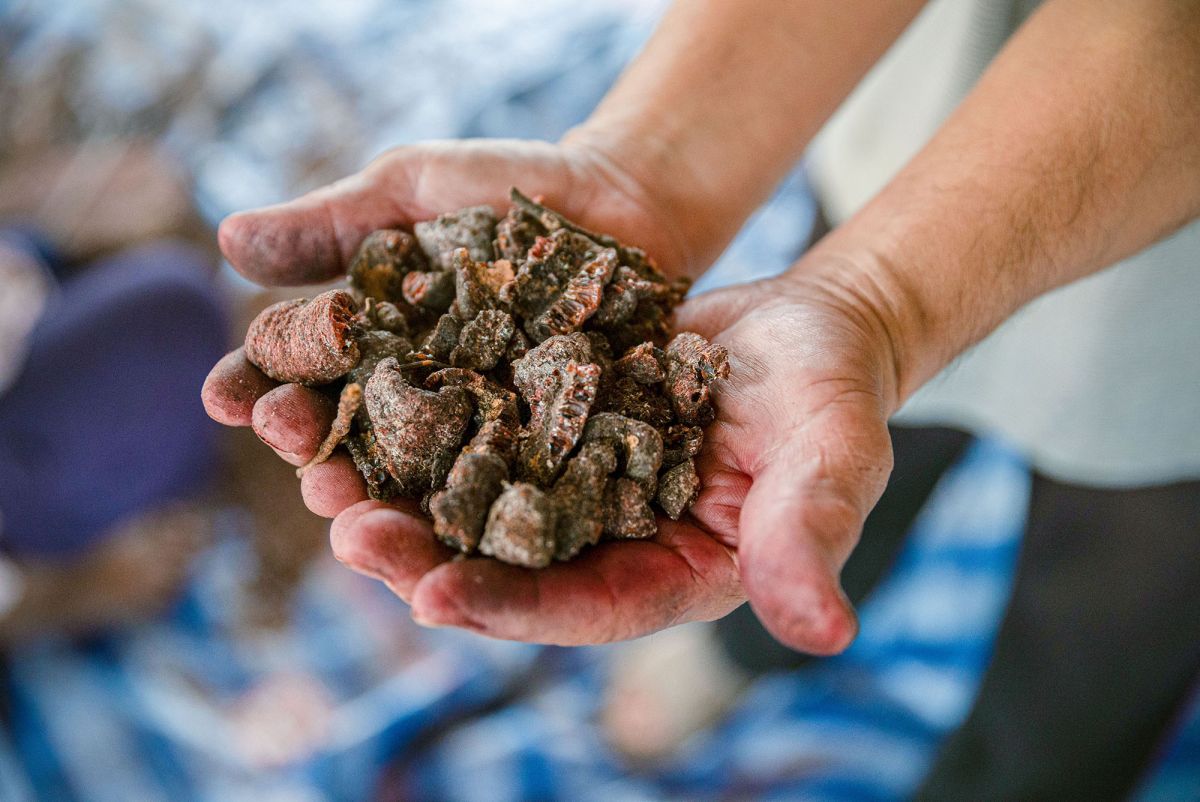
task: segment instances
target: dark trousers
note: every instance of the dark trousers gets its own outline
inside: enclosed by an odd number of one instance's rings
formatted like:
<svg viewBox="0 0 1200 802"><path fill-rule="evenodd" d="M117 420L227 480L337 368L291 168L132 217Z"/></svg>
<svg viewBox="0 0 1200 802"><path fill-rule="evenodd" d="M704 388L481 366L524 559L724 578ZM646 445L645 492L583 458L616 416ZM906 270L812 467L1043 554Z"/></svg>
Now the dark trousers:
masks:
<svg viewBox="0 0 1200 802"><path fill-rule="evenodd" d="M1013 591L980 692L964 725L949 737L917 797L929 800L1106 800L1124 798L1139 779L1200 672L1200 481L1131 490L1105 490L1072 486L1035 474L1027 523ZM886 491L865 525L861 543L844 570L845 591L856 604L865 600L893 561L908 529L938 480L970 441L966 434L942 429L896 429L892 430L896 466ZM746 606L717 624L720 636L732 658L753 672L797 667L810 660L774 642Z"/></svg>
<svg viewBox="0 0 1200 802"><path fill-rule="evenodd" d="M59 284L31 335L29 355L14 385L0 396L0 514L4 515L0 549L24 557L71 559L94 545L117 521L165 502L192 497L215 475L219 427L207 418L199 399L199 388L210 366L225 349L227 327L223 300L212 280L208 257L180 243L162 242L127 250L72 272L46 259ZM45 253L28 238L11 242L42 259Z"/></svg>

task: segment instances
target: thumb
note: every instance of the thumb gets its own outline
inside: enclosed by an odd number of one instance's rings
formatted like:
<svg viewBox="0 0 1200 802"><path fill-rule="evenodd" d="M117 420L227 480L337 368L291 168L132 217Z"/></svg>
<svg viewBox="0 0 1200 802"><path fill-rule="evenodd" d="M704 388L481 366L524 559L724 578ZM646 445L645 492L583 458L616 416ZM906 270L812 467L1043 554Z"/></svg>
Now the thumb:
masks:
<svg viewBox="0 0 1200 802"><path fill-rule="evenodd" d="M842 652L857 635L857 617L839 582L840 571L859 538L866 515L879 497L891 468L890 440L884 421L836 410L813 424L820 430L814 437L810 429L784 441L753 479L739 522L739 562L742 581L753 608L768 630L784 644L807 653L826 655Z"/></svg>
<svg viewBox="0 0 1200 802"><path fill-rule="evenodd" d="M764 289L766 281L730 288L714 289L690 297L674 311L674 328L679 331L691 331L711 339L745 317L761 304L768 292Z"/></svg>
<svg viewBox="0 0 1200 802"><path fill-rule="evenodd" d="M218 231L219 244L223 254L233 266L248 278L260 284L290 286L323 282L345 272L358 244L374 229L396 226L404 221L393 193L379 190L374 171L368 169L286 203L234 214L222 221Z"/></svg>
<svg viewBox="0 0 1200 802"><path fill-rule="evenodd" d="M284 204L232 215L221 223L219 234L221 249L230 263L249 278L263 284L292 285L322 282L345 272L361 241L375 229L405 226L466 205L489 204L502 209L508 198L509 187L519 182L532 192L568 195L556 149L547 143L523 143L501 140L435 141L395 148L377 158L361 172Z"/></svg>

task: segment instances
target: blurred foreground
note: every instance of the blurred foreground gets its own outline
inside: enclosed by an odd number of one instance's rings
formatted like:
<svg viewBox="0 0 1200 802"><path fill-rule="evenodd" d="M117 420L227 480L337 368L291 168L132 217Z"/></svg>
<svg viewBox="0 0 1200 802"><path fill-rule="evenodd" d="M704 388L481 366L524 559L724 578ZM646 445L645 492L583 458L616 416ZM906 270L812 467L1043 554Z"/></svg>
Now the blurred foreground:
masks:
<svg viewBox="0 0 1200 802"><path fill-rule="evenodd" d="M40 309L21 330L0 329L12 374L0 394L6 456L22 466L44 456L43 482L7 489L42 526L23 529L10 514L0 539L11 559L0 581L13 597L0 625L4 643L0 800L452 800L733 798L900 799L915 787L945 736L964 718L979 681L1009 588L1029 487L1024 466L1001 443L978 443L944 479L917 522L892 575L862 610L862 635L848 653L794 673L760 677L729 714L662 761L634 764L612 749L599 725L625 646L567 650L495 642L458 632L421 630L385 588L346 571L327 555L325 523L302 509L293 472L248 432L219 431L198 419L195 430L151 430L128 449L128 432L170 409L174 422L197 414L206 356L182 360L180 341L220 351L255 310L274 298L217 267L212 226L232 210L281 200L350 172L387 146L434 136L556 136L585 115L650 30L656 6L621 0L511 2L392 0L310 3L91 0L76 3L0 2L0 226L15 237L0 254L5 276L5 309ZM799 170L753 220L704 285L745 280L780 270L800 251L814 211ZM1200 719L1194 711L1139 798L1178 799L1200 769ZM180 299L144 283L193 287L180 309L212 303L205 320L160 322L105 295L119 272L165 310ZM75 420L68 448L28 438L34 421L60 407ZM84 325L53 341L54 327L79 308L93 311L116 336L109 342ZM667 663L659 668L701 696L712 667ZM36 393L30 376L45 367L40 343L69 344ZM652 636L683 661L687 633ZM152 371L113 375L113 352Z"/></svg>

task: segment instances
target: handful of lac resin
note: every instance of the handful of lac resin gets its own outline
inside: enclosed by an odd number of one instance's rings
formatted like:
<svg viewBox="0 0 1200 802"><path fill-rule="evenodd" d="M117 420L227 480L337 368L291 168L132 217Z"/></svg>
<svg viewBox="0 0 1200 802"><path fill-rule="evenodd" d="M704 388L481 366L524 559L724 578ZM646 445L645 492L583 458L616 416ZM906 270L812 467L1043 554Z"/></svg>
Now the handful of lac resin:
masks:
<svg viewBox="0 0 1200 802"><path fill-rule="evenodd" d="M299 472L328 458L339 445L349 451L374 499L418 498L440 540L457 550L534 568L573 557L602 539L649 538L657 532L656 508L673 520L682 517L701 490L694 462L715 412L709 386L729 375L726 350L691 332L670 335L670 316L687 291L687 280L668 280L642 250L585 229L513 189L511 210L499 220L490 206L469 207L415 225L412 233L396 229L374 231L364 240L350 268L347 288L273 305L253 320L246 337L246 357L272 379L322 388L339 396L338 415L314 459Z"/></svg>

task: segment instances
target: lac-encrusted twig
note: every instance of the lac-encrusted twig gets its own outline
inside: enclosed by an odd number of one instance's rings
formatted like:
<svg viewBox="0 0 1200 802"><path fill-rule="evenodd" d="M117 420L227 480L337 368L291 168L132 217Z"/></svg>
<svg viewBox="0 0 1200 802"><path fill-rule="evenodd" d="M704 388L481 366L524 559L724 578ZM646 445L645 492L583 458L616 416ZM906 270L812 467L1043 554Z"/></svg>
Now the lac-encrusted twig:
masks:
<svg viewBox="0 0 1200 802"><path fill-rule="evenodd" d="M585 547L598 542L604 530L606 490L609 476L617 470L616 455L611 443L584 443L576 455L570 459L552 491L552 497L557 513L557 524L555 534L555 558L568 561Z"/></svg>
<svg viewBox="0 0 1200 802"><path fill-rule="evenodd" d="M515 323L509 313L496 309L488 309L480 312L473 318L464 324L459 335L458 344L452 349L449 358L452 365L475 370L488 371L494 368L506 351L509 342L515 331Z"/></svg>
<svg viewBox="0 0 1200 802"><path fill-rule="evenodd" d="M353 330L353 320L356 308L352 297L344 291L332 290L310 299L300 299L281 302L265 309L250 323L245 342L246 358L271 378L283 382L296 382L311 385L327 384L346 374L359 361L359 351Z"/></svg>
<svg viewBox="0 0 1200 802"><path fill-rule="evenodd" d="M651 495L643 485L631 479L621 477L610 483L606 497L604 535L618 539L642 539L653 537L657 530L657 525L653 511L650 506Z"/></svg>
<svg viewBox="0 0 1200 802"><path fill-rule="evenodd" d="M354 417L362 403L362 386L357 383L347 383L340 394L336 416L327 435L312 458L303 466L297 469L297 476L302 476L314 466L326 461L337 447L349 434Z"/></svg>
<svg viewBox="0 0 1200 802"><path fill-rule="evenodd" d="M563 462L575 446L583 432L599 384L600 368L593 364L582 364L572 361L556 370L547 381L548 391L536 399L537 415L523 434L524 439L518 458L521 477L547 487L557 476Z"/></svg>
<svg viewBox="0 0 1200 802"><path fill-rule="evenodd" d="M481 442L476 446L475 441L457 457L448 477L445 489L433 495L429 506L434 522L435 533L441 541L464 553L470 553L479 545L490 508L502 491L504 483L510 478L508 461L490 445L496 434L482 431ZM499 428L498 422L493 422L488 426L493 429Z"/></svg>

